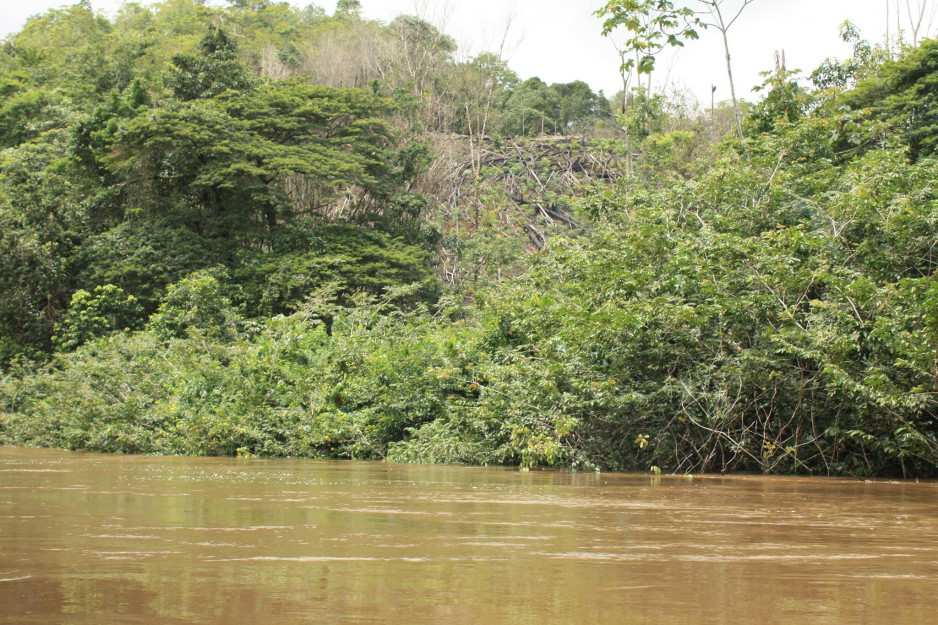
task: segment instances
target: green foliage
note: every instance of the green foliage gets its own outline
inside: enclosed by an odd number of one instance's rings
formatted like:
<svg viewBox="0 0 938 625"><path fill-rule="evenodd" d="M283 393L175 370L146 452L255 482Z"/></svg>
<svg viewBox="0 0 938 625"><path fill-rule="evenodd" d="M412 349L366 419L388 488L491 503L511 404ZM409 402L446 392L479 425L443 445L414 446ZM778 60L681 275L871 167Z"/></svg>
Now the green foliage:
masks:
<svg viewBox="0 0 938 625"><path fill-rule="evenodd" d="M455 41L447 35L441 32L432 24L418 17L407 15L398 15L387 26L387 45L391 51L386 60L386 67L382 72L382 81L394 90L403 90L432 106L432 92L445 90L446 73L457 48Z"/></svg>
<svg viewBox="0 0 938 625"><path fill-rule="evenodd" d="M332 285L336 291L336 303L349 306L352 294L363 293L379 296L394 288L411 284L422 285L415 300L434 300L438 293L433 271L432 256L426 251L379 233L348 225L335 225L313 229L288 230L278 233L274 252L245 254L241 264L233 274L242 290L248 310L256 317L296 312L301 309L306 298L324 285Z"/></svg>
<svg viewBox="0 0 938 625"><path fill-rule="evenodd" d="M182 338L195 329L200 335L219 340L229 340L236 335L239 322L239 317L225 293L225 288L212 271L199 271L170 286L157 311L151 318L149 326L156 335L163 339Z"/></svg>
<svg viewBox="0 0 938 625"><path fill-rule="evenodd" d="M225 258L226 246L215 244L187 228L178 226L167 220L159 221L127 221L103 233L87 238L75 255L74 264L83 285L100 285L113 284L136 296L147 312L154 312L168 285L201 268L219 263Z"/></svg>
<svg viewBox="0 0 938 625"><path fill-rule="evenodd" d="M34 357L48 349L53 325L60 310L66 306L70 296L70 273L67 259L84 231L82 200L86 187L82 179L73 177L68 152L68 132L50 131L43 134L43 141L23 143L0 154L0 366L19 355Z"/></svg>
<svg viewBox="0 0 938 625"><path fill-rule="evenodd" d="M168 81L175 97L183 101L215 96L227 90L241 91L248 90L253 86L254 82L236 56L237 46L225 31L213 25L199 43L199 55L177 55L172 58L172 69Z"/></svg>
<svg viewBox="0 0 938 625"><path fill-rule="evenodd" d="M860 474L932 475L938 460L935 390L938 374L937 262L932 255L936 199L934 161L911 163L897 151L872 153L846 167L817 170L809 176L826 180L823 193L812 193L804 174L777 170L778 154L754 152L749 164L724 159L694 181L638 183L586 197L582 207L595 221L590 240L552 240L550 251L537 255L534 271L481 296L470 310L444 300L438 309L412 305L412 290L385 288L379 299L355 297L336 307L340 286L297 303L293 317L272 318L244 333L216 278L199 273L172 287L148 331L89 342L45 372L24 376L3 406L0 434L11 442L152 453L240 453L352 458L385 458L397 461L497 463L633 470L736 470ZM332 233L322 238L334 242L354 235Z"/></svg>
<svg viewBox="0 0 938 625"><path fill-rule="evenodd" d="M520 81L518 77L499 56L489 52L483 52L458 67L452 80L456 100L461 106L455 111L454 130L469 135L481 135L489 131L491 127L497 127L499 122L498 118L504 111L503 103Z"/></svg>
<svg viewBox="0 0 938 625"><path fill-rule="evenodd" d="M37 136L42 128L43 113L54 98L53 94L40 89L30 88L28 77L22 73L14 73L6 76L0 75L0 125L0 149L18 145Z"/></svg>
<svg viewBox="0 0 938 625"><path fill-rule="evenodd" d="M931 475L938 461L935 393L938 340L936 272L938 264L925 250L934 229L934 162L909 163L897 151L871 154L847 167L814 172L828 181L806 206L804 175L776 171L778 155L755 153L748 164L725 159L694 181L628 185L586 198L583 209L593 215L594 230L589 241L553 240L550 251L538 254L533 272L484 295L468 310L445 299L439 308L401 306L412 293L388 288L379 299L358 297L340 309L333 295L314 295L292 317L268 319L250 332L242 332L217 279L200 273L171 288L149 331L90 341L47 371L25 376L0 409L0 435L10 442L151 453L239 453L354 458L386 458L398 461L500 463L613 469L722 470Z"/></svg>
<svg viewBox="0 0 938 625"><path fill-rule="evenodd" d="M247 259L273 265L260 257L282 258L277 233L300 219L328 220L337 203L349 208L345 218L432 246L433 230L419 224L419 214L426 204L404 192L427 161L425 145L398 145L386 116L393 112L393 102L362 91L313 86L300 80L263 84L253 74L224 30L212 26L199 42L193 24L208 16L207 9L186 0L176 0L152 12L130 7L115 28L83 6L50 17L49 27L70 29L60 44L80 47L80 33L100 30L95 50L106 67L126 45L135 50L122 78L105 91L103 82L67 101L75 109L64 109L59 92L34 85L58 86L55 74L37 71L48 63L43 55L28 56L27 43L58 46L31 25L16 38L10 70L0 73L0 87L4 95L0 116L10 122L6 144L16 147L3 155L0 203L5 272L0 287L1 364L21 355L38 356L50 349L55 324L64 322L73 293L113 284L134 296L147 313L154 313L168 285L198 270L221 264L235 270ZM171 55L151 38L160 28L171 37L192 38L193 54L186 54L187 45L177 46L168 74L151 81ZM308 247L289 249L290 254L313 254ZM368 288L362 280L351 279L351 288ZM59 343L70 348L87 337ZM372 263L363 273L378 275ZM289 10L276 19L292 20Z"/></svg>
<svg viewBox="0 0 938 625"><path fill-rule="evenodd" d="M754 91L766 91L765 95L758 105L752 108L746 118L744 128L748 134L770 132L776 124L792 123L804 116L811 103L809 97L803 93L796 79L798 71L788 71L780 67L773 72L761 72L766 81Z"/></svg>
<svg viewBox="0 0 938 625"><path fill-rule="evenodd" d="M356 18L360 16L361 4L359 0L337 0L336 7L336 15L348 18Z"/></svg>
<svg viewBox="0 0 938 625"><path fill-rule="evenodd" d="M507 115L502 127L504 132L514 136L528 136L544 134L543 130L556 131L560 106L560 100L555 92L538 78L530 78L511 90L506 102Z"/></svg>
<svg viewBox="0 0 938 625"><path fill-rule="evenodd" d="M698 38L697 29L705 27L692 8L676 6L672 0L609 0L605 6L595 12L596 16L604 19L602 34L607 37L620 27L624 27L630 36L621 46L622 70L628 72L635 70L640 74L650 74L654 69L656 56L667 47L683 46L685 40L694 40Z"/></svg>
<svg viewBox="0 0 938 625"><path fill-rule="evenodd" d="M643 142L643 155L645 163L649 169L659 175L663 172L671 171L684 175L688 170L688 165L694 161L695 137L694 133L687 131L674 131L667 133L656 133L648 135Z"/></svg>
<svg viewBox="0 0 938 625"><path fill-rule="evenodd" d="M95 14L88 2L79 2L74 5L52 10L28 20L23 30L11 37L9 51L14 68L30 75L38 87L58 87L78 102L93 101L97 95L120 86L121 73L118 69L118 62L109 52L108 46L113 30L112 24L103 16Z"/></svg>
<svg viewBox="0 0 938 625"><path fill-rule="evenodd" d="M116 286L108 284L103 286L96 287L92 293L80 289L73 294L67 311L61 323L56 324L56 335L52 338L57 351L70 351L90 340L118 331L129 331L139 325L142 314L142 310L136 298Z"/></svg>
<svg viewBox="0 0 938 625"><path fill-rule="evenodd" d="M749 111L747 142L718 144L716 115L708 122L638 90L621 121L628 139L525 137L534 134L583 132L609 116L609 105L581 82L548 86L538 79L521 81L499 56L487 52L457 63L452 40L418 18L400 17L386 26L361 18L359 2L340 2L335 16L282 3L238 1L223 9L193 0L170 0L152 8L128 5L114 22L93 14L86 2L35 18L0 50L0 362L0 444L47 445L112 452L298 456L627 470L730 471L935 476L938 465L938 161L934 157L934 41L889 60L846 27L855 58L828 64L812 76L822 91L806 91L783 66L767 76L762 99ZM601 11L607 33L627 29L623 69L650 73L658 50L696 37L697 18L670 1L610 2ZM471 134L468 157L454 135L425 136L427 128ZM373 85L370 90L311 84L311 77L333 84ZM455 288L442 291L438 272Z"/></svg>
<svg viewBox="0 0 938 625"><path fill-rule="evenodd" d="M852 112L845 116L842 139L843 147L855 147L861 150L867 150L875 147L900 145L907 146L911 159L923 158L935 153L938 148L938 119L935 106L938 95L938 83L935 78L938 61L938 42L926 39L919 47L894 60L890 59L883 62L873 74L857 83L855 88L843 94L838 104Z"/></svg>
<svg viewBox="0 0 938 625"><path fill-rule="evenodd" d="M56 244L39 240L34 234L23 236L21 232L7 226L8 221L0 216L0 289L3 295L0 299L0 365L20 357L39 358L51 345L52 324L64 298L63 285L65 270Z"/></svg>
<svg viewBox="0 0 938 625"><path fill-rule="evenodd" d="M608 101L603 96L594 94L588 85L581 81L548 86L537 77L522 82L511 89L503 104L504 111L499 126L501 132L513 136L540 136L546 134L567 134L591 130L594 125L611 117Z"/></svg>
<svg viewBox="0 0 938 625"><path fill-rule="evenodd" d="M609 103L601 92L595 95L588 85L582 81L575 81L568 83L555 83L550 87L559 99L559 107L557 118L560 127L568 131L581 132L589 129L598 122L608 120L611 116Z"/></svg>
<svg viewBox="0 0 938 625"><path fill-rule="evenodd" d="M841 26L840 35L842 40L853 45L853 56L845 60L827 59L811 74L811 82L820 89L841 89L855 84L858 79L862 79L883 60L883 50L874 49L869 42L861 38L859 31L856 26L849 21L845 21Z"/></svg>
<svg viewBox="0 0 938 625"><path fill-rule="evenodd" d="M204 207L208 218L215 218L222 234L238 227L247 235L256 235L276 224L284 205L292 205L294 211L309 212L329 203L337 193L354 185L383 200L396 188L391 167L389 127L375 116L389 107L391 103L358 90L320 87L293 82L263 85L247 95L228 92L215 98L177 104L134 117L114 139L119 148L104 158L105 165L114 175L139 185L134 201L155 212L170 199L195 201ZM283 189L284 180L295 176L310 188L302 197L291 198Z"/></svg>
<svg viewBox="0 0 938 625"><path fill-rule="evenodd" d="M635 140L642 141L651 134L660 132L663 128L664 114L663 106L665 98L661 95L649 95L645 89L637 89L631 96L631 104L620 117L621 122Z"/></svg>

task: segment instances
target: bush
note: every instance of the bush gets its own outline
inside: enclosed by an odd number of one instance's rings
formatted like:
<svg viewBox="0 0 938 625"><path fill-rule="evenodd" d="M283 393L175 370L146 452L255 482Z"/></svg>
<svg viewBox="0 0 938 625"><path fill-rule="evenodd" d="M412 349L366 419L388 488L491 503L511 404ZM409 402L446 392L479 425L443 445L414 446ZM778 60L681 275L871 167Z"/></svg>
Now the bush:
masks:
<svg viewBox="0 0 938 625"><path fill-rule="evenodd" d="M240 318L225 293L224 288L211 270L197 272L170 286L157 311L151 318L149 326L162 339L183 338L191 331L196 329L206 336L218 340L232 340L237 334Z"/></svg>
<svg viewBox="0 0 938 625"><path fill-rule="evenodd" d="M141 324L142 309L136 298L113 285L95 287L92 293L84 290L77 290L73 295L68 309L62 322L56 325L56 335L52 338L58 351L70 351L94 338L104 336L113 332L123 330L129 331Z"/></svg>

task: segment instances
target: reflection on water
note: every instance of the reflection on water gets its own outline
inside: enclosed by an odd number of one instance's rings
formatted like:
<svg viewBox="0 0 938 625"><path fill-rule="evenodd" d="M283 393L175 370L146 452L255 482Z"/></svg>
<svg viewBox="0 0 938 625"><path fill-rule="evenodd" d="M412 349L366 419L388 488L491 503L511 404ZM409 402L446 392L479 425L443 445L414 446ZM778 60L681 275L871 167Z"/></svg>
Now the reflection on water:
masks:
<svg viewBox="0 0 938 625"><path fill-rule="evenodd" d="M518 472L508 469L408 466L368 463L103 456L52 451L0 448L0 623L208 623L542 624L655 623L934 623L938 597L938 484L748 477L653 478L648 476Z"/></svg>

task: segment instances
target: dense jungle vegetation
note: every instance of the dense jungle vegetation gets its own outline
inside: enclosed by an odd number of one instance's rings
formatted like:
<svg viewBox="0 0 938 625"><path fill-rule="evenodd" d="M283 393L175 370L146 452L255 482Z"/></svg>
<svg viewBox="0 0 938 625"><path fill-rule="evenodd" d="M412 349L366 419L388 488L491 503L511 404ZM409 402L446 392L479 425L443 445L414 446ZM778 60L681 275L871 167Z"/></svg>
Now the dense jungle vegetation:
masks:
<svg viewBox="0 0 938 625"><path fill-rule="evenodd" d="M730 471L935 477L938 463L938 41L900 48L870 45L847 25L854 56L827 62L805 79L780 64L766 74L758 103L740 103L740 127L729 104L702 112L677 96L630 87L610 99L581 82L547 85L538 78L520 79L495 52L460 59L454 40L419 17L402 16L387 24L362 19L355 0L341 0L335 14L262 0L213 7L194 0L170 0L150 6L128 3L112 21L81 3L32 18L0 51L0 443L128 453L365 458L399 462L490 463L597 470Z"/></svg>

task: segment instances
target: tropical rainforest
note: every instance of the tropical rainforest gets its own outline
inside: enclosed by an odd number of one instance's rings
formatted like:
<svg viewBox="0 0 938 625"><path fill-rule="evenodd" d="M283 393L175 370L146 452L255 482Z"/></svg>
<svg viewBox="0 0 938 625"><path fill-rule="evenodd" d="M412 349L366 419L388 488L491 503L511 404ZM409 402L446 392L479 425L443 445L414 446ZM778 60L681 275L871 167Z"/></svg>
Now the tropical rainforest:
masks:
<svg viewBox="0 0 938 625"><path fill-rule="evenodd" d="M127 2L112 20L94 12L86 1L37 16L0 44L0 444L125 453L380 459L395 462L495 464L604 471L753 472L934 478L938 471L938 42L870 44L848 23L842 33L854 53L802 75L777 61L755 98L701 109L681 94L642 86L654 60L624 17L649 2L611 2L604 8L610 37L625 24L637 61L623 52L623 91L608 98L581 81L558 85L516 75L497 51L463 56L453 39L422 18L403 15L388 23L364 19L356 0L341 0L335 13L264 0L234 0L217 7L196 0L170 0L147 6ZM673 20L649 24L672 45L693 39L692 21L678 34L665 30Z"/></svg>

